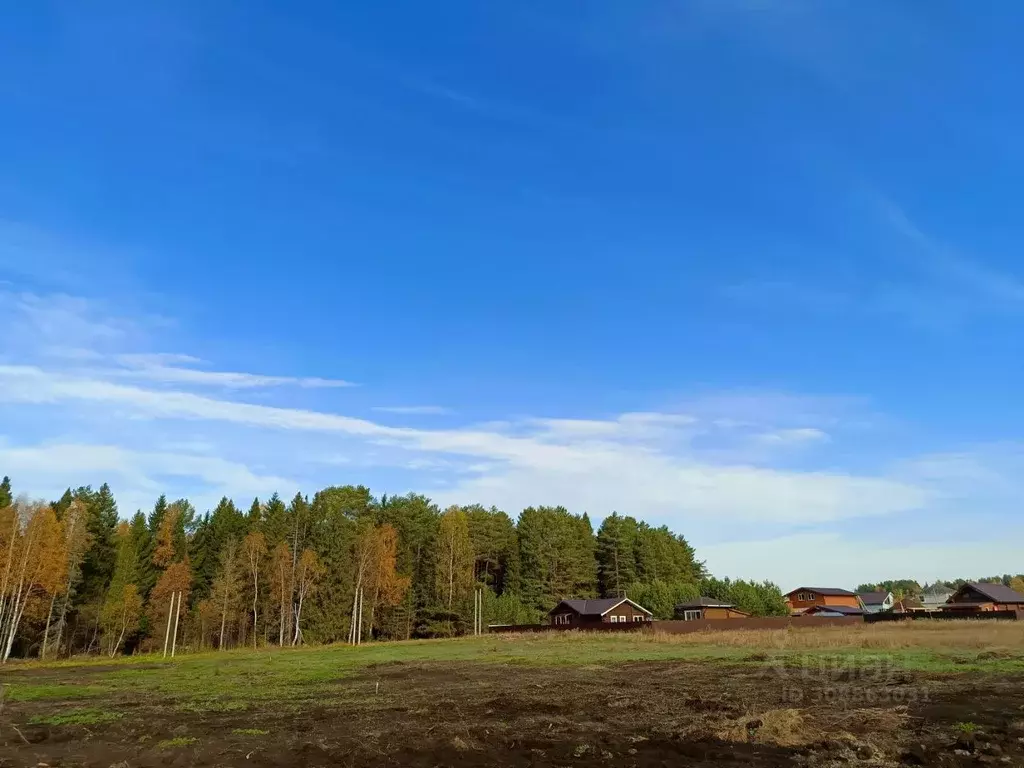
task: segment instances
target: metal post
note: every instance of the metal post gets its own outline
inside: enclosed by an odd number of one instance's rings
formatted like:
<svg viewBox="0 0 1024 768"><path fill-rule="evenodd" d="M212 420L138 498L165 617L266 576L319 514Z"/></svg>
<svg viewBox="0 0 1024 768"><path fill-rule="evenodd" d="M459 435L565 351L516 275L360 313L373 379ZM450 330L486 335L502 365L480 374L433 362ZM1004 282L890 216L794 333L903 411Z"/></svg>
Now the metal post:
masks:
<svg viewBox="0 0 1024 768"><path fill-rule="evenodd" d="M364 593L362 587L359 592L359 608L358 612L359 616L359 623L357 629L357 639L356 644L360 646L361 642L363 625L363 615Z"/></svg>

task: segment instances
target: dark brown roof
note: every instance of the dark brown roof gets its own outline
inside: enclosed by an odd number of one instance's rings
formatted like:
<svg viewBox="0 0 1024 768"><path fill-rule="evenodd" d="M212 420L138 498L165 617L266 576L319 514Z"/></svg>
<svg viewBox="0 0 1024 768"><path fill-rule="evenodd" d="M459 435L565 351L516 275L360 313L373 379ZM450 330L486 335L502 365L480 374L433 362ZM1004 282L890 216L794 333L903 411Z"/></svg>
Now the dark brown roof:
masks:
<svg viewBox="0 0 1024 768"><path fill-rule="evenodd" d="M722 601L706 597L699 597L699 598L686 602L675 605L675 610L679 610L694 609L706 607L727 608L733 608L733 605Z"/></svg>
<svg viewBox="0 0 1024 768"><path fill-rule="evenodd" d="M950 597L949 602L953 602L954 598L962 591L966 588L970 588L979 593L993 602L998 603L1020 603L1024 604L1024 596L1008 587L1002 584L984 583L966 583L952 596Z"/></svg>
<svg viewBox="0 0 1024 768"><path fill-rule="evenodd" d="M559 602L548 614L556 613L562 606L567 606L578 614L586 616L600 616L624 602L629 602L632 606L651 616L651 612L628 598L604 598L600 599L566 599Z"/></svg>
<svg viewBox="0 0 1024 768"><path fill-rule="evenodd" d="M882 605L890 595L890 593L886 591L878 591L876 592L858 593L858 596L865 605Z"/></svg>
<svg viewBox="0 0 1024 768"><path fill-rule="evenodd" d="M844 589L836 588L808 587L800 587L790 591L787 596L800 592L812 592L823 595L830 596L856 596L855 593Z"/></svg>

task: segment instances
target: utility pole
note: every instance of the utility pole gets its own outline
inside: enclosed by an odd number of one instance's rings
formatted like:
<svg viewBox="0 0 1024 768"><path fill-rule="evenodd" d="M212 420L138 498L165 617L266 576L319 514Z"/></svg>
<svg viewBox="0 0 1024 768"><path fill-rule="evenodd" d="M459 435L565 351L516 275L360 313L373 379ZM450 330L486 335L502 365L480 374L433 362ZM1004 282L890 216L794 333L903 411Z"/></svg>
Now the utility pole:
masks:
<svg viewBox="0 0 1024 768"><path fill-rule="evenodd" d="M175 593L172 593L170 603L168 615L167 625L165 633L165 642L163 650L163 657L166 658L167 656L170 637L171 625L175 600Z"/></svg>
<svg viewBox="0 0 1024 768"><path fill-rule="evenodd" d="M174 658L176 646L176 642L181 606L181 594L180 590L177 594L177 608L175 612L174 628L173 632L171 650L171 658Z"/></svg>
<svg viewBox="0 0 1024 768"><path fill-rule="evenodd" d="M483 610L483 600L484 594L483 587L478 585L474 591L474 635L479 636L483 634L484 621Z"/></svg>

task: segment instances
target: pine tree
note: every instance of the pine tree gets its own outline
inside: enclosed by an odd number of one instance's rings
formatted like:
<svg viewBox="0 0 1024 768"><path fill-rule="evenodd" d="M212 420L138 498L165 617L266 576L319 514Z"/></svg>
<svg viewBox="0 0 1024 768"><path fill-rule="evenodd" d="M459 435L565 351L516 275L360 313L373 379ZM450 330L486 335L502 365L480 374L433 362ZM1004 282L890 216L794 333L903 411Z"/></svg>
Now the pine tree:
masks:
<svg viewBox="0 0 1024 768"><path fill-rule="evenodd" d="M287 518L287 508L276 492L274 493L264 507L260 528L266 539L269 550L287 538L289 531L289 522Z"/></svg>
<svg viewBox="0 0 1024 768"><path fill-rule="evenodd" d="M381 501L379 517L381 521L390 525L398 532L398 544L396 556L396 569L399 574L410 578L411 585L402 604L393 611L394 621L391 630L395 638L409 638L418 623L419 617L433 601L433 560L432 549L440 514L438 508L423 495L409 494L405 496L394 496Z"/></svg>
<svg viewBox="0 0 1024 768"><path fill-rule="evenodd" d="M491 587L495 594L501 594L506 588L511 562L518 557L518 545L514 524L507 514L494 508L487 509L479 504L463 508L466 513L475 561L474 573L476 580Z"/></svg>
<svg viewBox="0 0 1024 768"><path fill-rule="evenodd" d="M597 590L597 567L593 532L588 515L573 516L564 507L530 507L521 513L517 527L520 545L522 594L525 604L540 610L547 610L560 599L575 597L593 597Z"/></svg>
<svg viewBox="0 0 1024 768"><path fill-rule="evenodd" d="M160 528L164 517L168 509L168 503L165 495L161 494L157 500L151 513L148 518L148 526L150 534L154 537Z"/></svg>
<svg viewBox="0 0 1024 768"><path fill-rule="evenodd" d="M13 503L13 499L11 481L8 476L4 476L0 482L0 510L8 507Z"/></svg>
<svg viewBox="0 0 1024 768"><path fill-rule="evenodd" d="M322 562L325 572L312 601L308 606L307 637L318 642L336 642L345 639L351 628L351 610L356 582L354 551L357 534L357 521L373 522L376 506L368 489L362 486L335 486L321 490L314 495L310 511L310 545Z"/></svg>
<svg viewBox="0 0 1024 768"><path fill-rule="evenodd" d="M605 597L625 597L627 586L637 581L637 548L638 530L637 521L631 517L623 517L614 512L603 520L597 535L596 548L600 593Z"/></svg>
<svg viewBox="0 0 1024 768"><path fill-rule="evenodd" d="M161 494L157 500L152 510L146 519L146 534L143 548L140 551L140 559L143 564L140 574L140 590L143 596L147 600L159 577L159 569L154 563L154 558L157 546L157 536L161 528L168 509L168 504L165 495ZM136 524L133 520L133 532Z"/></svg>
<svg viewBox="0 0 1024 768"><path fill-rule="evenodd" d="M74 500L75 496L72 492L70 488L68 488L61 497L61 498L50 505L52 508L58 520L62 518L64 513Z"/></svg>
<svg viewBox="0 0 1024 768"><path fill-rule="evenodd" d="M262 524L262 507L258 498L255 497L247 513L246 520L246 524L247 530L252 531L257 529Z"/></svg>
<svg viewBox="0 0 1024 768"><path fill-rule="evenodd" d="M117 543L116 539L119 519L117 504L108 485L104 483L96 494L90 494L87 503L87 512L86 525L90 540L82 565L81 595L83 601L95 601L103 598L110 584L115 566Z"/></svg>

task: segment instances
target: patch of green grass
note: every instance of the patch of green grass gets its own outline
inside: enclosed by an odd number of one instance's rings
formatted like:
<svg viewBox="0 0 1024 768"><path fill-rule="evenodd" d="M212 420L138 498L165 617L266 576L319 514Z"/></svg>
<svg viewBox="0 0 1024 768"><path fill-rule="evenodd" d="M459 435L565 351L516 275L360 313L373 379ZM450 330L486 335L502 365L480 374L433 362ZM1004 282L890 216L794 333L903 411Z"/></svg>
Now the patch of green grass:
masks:
<svg viewBox="0 0 1024 768"><path fill-rule="evenodd" d="M5 699L13 701L32 701L48 699L69 700L98 696L109 692L108 687L93 685L78 685L44 684L35 685L9 684L7 688Z"/></svg>
<svg viewBox="0 0 1024 768"><path fill-rule="evenodd" d="M954 725L955 729L962 733L970 735L974 733L978 729L975 723L967 721L969 722L959 722Z"/></svg>
<svg viewBox="0 0 1024 768"><path fill-rule="evenodd" d="M110 722L121 719L123 715L118 712L90 708L74 710L49 716L38 716L31 719L29 723L37 725L86 725Z"/></svg>
<svg viewBox="0 0 1024 768"><path fill-rule="evenodd" d="M191 699L177 707L179 710L197 713L214 712L231 712L240 711L248 709L248 703L244 701L232 700L213 700Z"/></svg>
<svg viewBox="0 0 1024 768"><path fill-rule="evenodd" d="M163 740L157 743L156 746L158 749L162 749L189 746L197 742L195 737L180 736L174 738Z"/></svg>
<svg viewBox="0 0 1024 768"><path fill-rule="evenodd" d="M268 735L270 731L256 728L240 728L232 730L232 733L236 735L244 735L257 736Z"/></svg>

